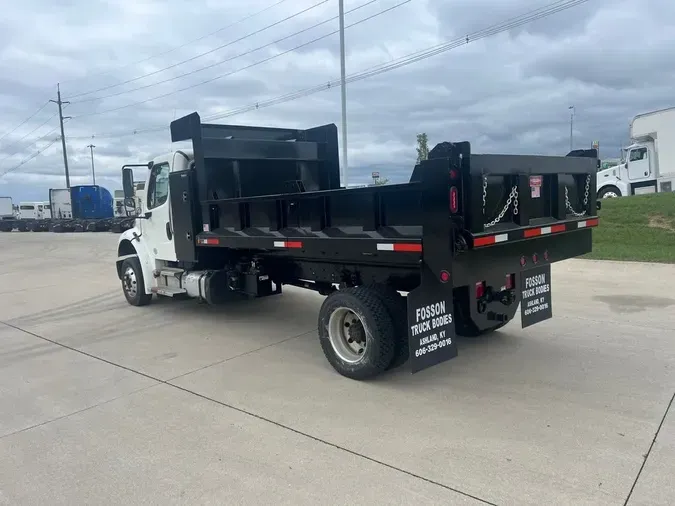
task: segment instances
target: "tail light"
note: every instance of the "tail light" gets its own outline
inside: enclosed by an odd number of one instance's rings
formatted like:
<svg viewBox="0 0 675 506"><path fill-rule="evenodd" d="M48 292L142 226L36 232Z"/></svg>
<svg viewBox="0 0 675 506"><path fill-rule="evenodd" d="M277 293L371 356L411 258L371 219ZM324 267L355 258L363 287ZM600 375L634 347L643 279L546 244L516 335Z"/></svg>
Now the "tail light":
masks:
<svg viewBox="0 0 675 506"><path fill-rule="evenodd" d="M510 290L515 288L515 274L508 274L506 277L505 284L505 288L506 290Z"/></svg>
<svg viewBox="0 0 675 506"><path fill-rule="evenodd" d="M475 290L476 298L478 299L482 298L485 293L485 281L475 282Z"/></svg>
<svg viewBox="0 0 675 506"><path fill-rule="evenodd" d="M458 212L458 192L457 187L454 186L450 188L450 211L454 214Z"/></svg>

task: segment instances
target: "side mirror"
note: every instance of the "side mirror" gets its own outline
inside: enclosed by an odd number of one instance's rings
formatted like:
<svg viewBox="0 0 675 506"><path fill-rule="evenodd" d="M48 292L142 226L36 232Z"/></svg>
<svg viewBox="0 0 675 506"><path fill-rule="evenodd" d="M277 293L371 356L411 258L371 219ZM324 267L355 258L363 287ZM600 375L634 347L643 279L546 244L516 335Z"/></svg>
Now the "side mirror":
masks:
<svg viewBox="0 0 675 506"><path fill-rule="evenodd" d="M627 161L624 165L624 169L625 167L627 170L628 166L628 162Z"/></svg>
<svg viewBox="0 0 675 506"><path fill-rule="evenodd" d="M132 197L125 197L124 200L124 205L126 208L130 208L134 209L136 205L135 199Z"/></svg>
<svg viewBox="0 0 675 506"><path fill-rule="evenodd" d="M133 169L129 168L123 168L122 170L123 190L124 194L125 202L129 199L133 200L134 194L134 188ZM132 205L129 207L133 207L133 203Z"/></svg>

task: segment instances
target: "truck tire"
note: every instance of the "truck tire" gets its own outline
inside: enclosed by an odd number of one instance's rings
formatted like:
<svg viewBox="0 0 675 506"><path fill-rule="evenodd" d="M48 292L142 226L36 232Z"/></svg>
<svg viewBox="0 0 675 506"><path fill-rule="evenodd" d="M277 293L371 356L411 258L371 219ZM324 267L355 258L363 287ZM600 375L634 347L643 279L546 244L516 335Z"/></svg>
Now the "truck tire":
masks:
<svg viewBox="0 0 675 506"><path fill-rule="evenodd" d="M399 294L392 286L385 284L375 284L369 286L375 290L385 306L394 326L394 339L395 343L394 356L392 363L389 365L388 370L396 368L406 363L409 357L407 306L406 298Z"/></svg>
<svg viewBox="0 0 675 506"><path fill-rule="evenodd" d="M396 347L395 332L393 321L377 290L366 287L353 287L333 292L324 301L319 312L318 325L319 340L327 360L337 372L346 377L357 380L362 380L374 377L385 371L392 364Z"/></svg>
<svg viewBox="0 0 675 506"><path fill-rule="evenodd" d="M608 186L601 189L598 193L597 197L598 199L609 198L614 198L622 196L621 192L617 187L613 186Z"/></svg>
<svg viewBox="0 0 675 506"><path fill-rule="evenodd" d="M152 294L146 294L145 289L142 271L139 259L135 257L124 259L121 267L122 277L122 286L125 297L129 304L136 306L143 306L149 304L152 298Z"/></svg>

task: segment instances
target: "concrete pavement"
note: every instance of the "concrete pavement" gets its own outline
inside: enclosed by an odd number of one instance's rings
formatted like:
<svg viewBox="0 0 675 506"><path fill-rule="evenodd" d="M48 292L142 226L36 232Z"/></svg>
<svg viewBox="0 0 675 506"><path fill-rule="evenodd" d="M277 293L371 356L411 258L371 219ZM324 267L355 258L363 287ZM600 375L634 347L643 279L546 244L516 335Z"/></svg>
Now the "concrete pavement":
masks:
<svg viewBox="0 0 675 506"><path fill-rule="evenodd" d="M675 503L675 414L668 408L675 390L675 302L667 283L675 278L675 266L573 260L554 266L554 319L523 330L516 320L491 337L459 341L459 358L413 376L400 369L366 384L339 377L325 361L316 338L316 317L322 296L289 287L282 296L213 308L190 301L156 300L147 308L133 308L124 301L114 269L115 234L0 234L0 420L0 504L517 504L625 504L663 505Z"/></svg>

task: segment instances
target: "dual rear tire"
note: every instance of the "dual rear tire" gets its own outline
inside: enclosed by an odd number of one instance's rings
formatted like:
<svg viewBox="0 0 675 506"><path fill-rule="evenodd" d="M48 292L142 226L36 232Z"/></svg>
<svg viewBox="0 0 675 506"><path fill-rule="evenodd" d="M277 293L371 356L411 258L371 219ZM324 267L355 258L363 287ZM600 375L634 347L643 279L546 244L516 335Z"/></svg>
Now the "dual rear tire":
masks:
<svg viewBox="0 0 675 506"><path fill-rule="evenodd" d="M379 285L371 285L348 288L331 293L325 300L319 312L318 331L320 343L327 360L336 371L346 377L357 380L363 380L375 377L389 369L402 365L408 359L406 300L390 287Z"/></svg>

